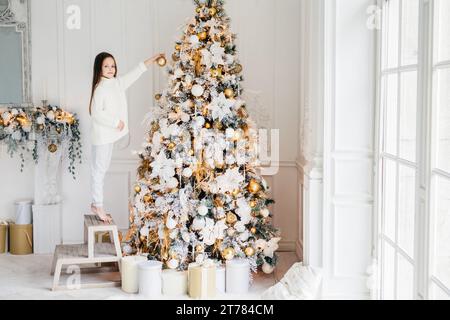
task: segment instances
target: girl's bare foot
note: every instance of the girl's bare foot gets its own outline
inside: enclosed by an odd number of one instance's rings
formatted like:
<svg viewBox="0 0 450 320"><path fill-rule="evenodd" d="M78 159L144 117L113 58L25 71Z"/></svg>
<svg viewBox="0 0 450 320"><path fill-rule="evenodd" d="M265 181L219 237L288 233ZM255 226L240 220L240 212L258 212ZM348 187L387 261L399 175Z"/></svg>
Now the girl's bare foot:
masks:
<svg viewBox="0 0 450 320"><path fill-rule="evenodd" d="M111 218L107 215L103 208L104 207L95 207L93 204L91 207L92 212L96 214L102 221L107 222L111 222Z"/></svg>

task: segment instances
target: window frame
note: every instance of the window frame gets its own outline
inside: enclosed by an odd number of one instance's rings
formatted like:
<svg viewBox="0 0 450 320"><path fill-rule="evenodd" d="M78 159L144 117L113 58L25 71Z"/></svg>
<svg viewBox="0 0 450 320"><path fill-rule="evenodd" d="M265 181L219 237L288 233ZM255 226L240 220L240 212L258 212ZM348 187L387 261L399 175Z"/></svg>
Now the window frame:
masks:
<svg viewBox="0 0 450 320"><path fill-rule="evenodd" d="M419 0L419 28L417 72L417 106L416 129L416 157L415 161L416 175L415 199L414 238L414 268L413 299L427 299L431 297L430 288L433 283L450 296L450 290L443 285L437 278L432 275L433 243L434 236L432 232L434 218L433 183L433 176L436 175L450 179L450 174L438 169L433 169L433 163L436 152L436 116L435 87L436 71L442 65L449 67L450 61L435 64L434 23L435 0ZM399 163L409 163L405 160L399 160L400 156L398 152L400 140L399 133L400 118L397 118L397 156L393 156L384 152L384 142L386 130L386 113L383 109L385 105L383 93L385 83L384 76L391 72L401 77L402 70L409 70L410 66L403 66L400 59L397 68L385 69L383 64L385 51L384 46L387 39L384 39L384 3L390 0L377 0L377 4L380 9L381 28L377 31L376 42L376 77L375 151L374 178L375 187L374 226L374 255L378 260L377 277L377 285L375 297L379 299L383 299L383 243L390 240L384 237L383 222L383 211L384 201L383 197L384 181L383 163L384 159L390 159L395 161L397 169L397 190L395 219L398 220L398 195ZM398 58L402 59L402 31L399 27L399 39ZM397 240L398 228L396 234L396 242L392 245L397 255L399 247ZM397 283L397 256L395 256L394 277ZM397 101L398 115L400 112L399 95ZM399 26L402 22L402 16L400 12ZM401 91L400 85L397 89L398 96ZM399 7L406 0L400 0ZM396 288L393 294L396 298ZM401 80L397 79L399 85Z"/></svg>

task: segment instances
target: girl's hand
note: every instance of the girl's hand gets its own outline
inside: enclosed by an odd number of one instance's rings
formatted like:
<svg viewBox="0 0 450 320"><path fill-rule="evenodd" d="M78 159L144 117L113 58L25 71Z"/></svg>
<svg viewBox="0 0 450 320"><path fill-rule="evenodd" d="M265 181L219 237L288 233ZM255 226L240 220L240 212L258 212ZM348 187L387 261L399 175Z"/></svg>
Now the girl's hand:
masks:
<svg viewBox="0 0 450 320"><path fill-rule="evenodd" d="M123 131L123 130L125 126L125 124L121 119L117 128L119 131Z"/></svg>
<svg viewBox="0 0 450 320"><path fill-rule="evenodd" d="M154 63L155 63L158 58L162 56L166 56L165 55L164 53L160 53L156 55L155 55L152 57L144 61L145 65L148 67L149 67Z"/></svg>

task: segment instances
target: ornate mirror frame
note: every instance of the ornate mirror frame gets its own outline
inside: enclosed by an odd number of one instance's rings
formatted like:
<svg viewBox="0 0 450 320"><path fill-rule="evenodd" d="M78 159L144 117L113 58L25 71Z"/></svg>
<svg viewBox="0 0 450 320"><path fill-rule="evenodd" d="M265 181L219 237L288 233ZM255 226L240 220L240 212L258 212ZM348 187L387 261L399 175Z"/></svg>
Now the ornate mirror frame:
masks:
<svg viewBox="0 0 450 320"><path fill-rule="evenodd" d="M16 106L28 107L32 106L31 80L31 58L30 15L30 7L29 0L7 0L8 2L6 9L0 11L0 28L15 28L16 32L21 34L22 44L22 103L13 104ZM0 101L0 106L11 106L11 104L6 104Z"/></svg>

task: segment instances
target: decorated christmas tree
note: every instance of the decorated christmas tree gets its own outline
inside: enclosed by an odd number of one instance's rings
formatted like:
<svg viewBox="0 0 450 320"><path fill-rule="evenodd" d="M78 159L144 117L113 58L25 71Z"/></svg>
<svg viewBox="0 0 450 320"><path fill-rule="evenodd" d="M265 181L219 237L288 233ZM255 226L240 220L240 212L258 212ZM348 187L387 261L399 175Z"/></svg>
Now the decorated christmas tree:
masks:
<svg viewBox="0 0 450 320"><path fill-rule="evenodd" d="M148 254L150 258L162 261L168 269L186 270L189 263L206 259L227 260L236 257L249 258L253 272L260 265L265 273L271 273L277 261L275 251L278 247L278 231L271 225L271 214L268 207L273 201L268 196L269 188L264 180L258 173L258 139L256 127L249 117L242 95L242 66L239 62L234 42L237 37L230 31L230 20L224 12L224 0L193 0L197 6L195 15L183 30L182 38L175 43L175 50L168 68L169 78L167 88L155 97L157 106L151 112L148 137L139 154L141 161L130 207L130 229L126 238L128 243L124 248L125 254Z"/></svg>

